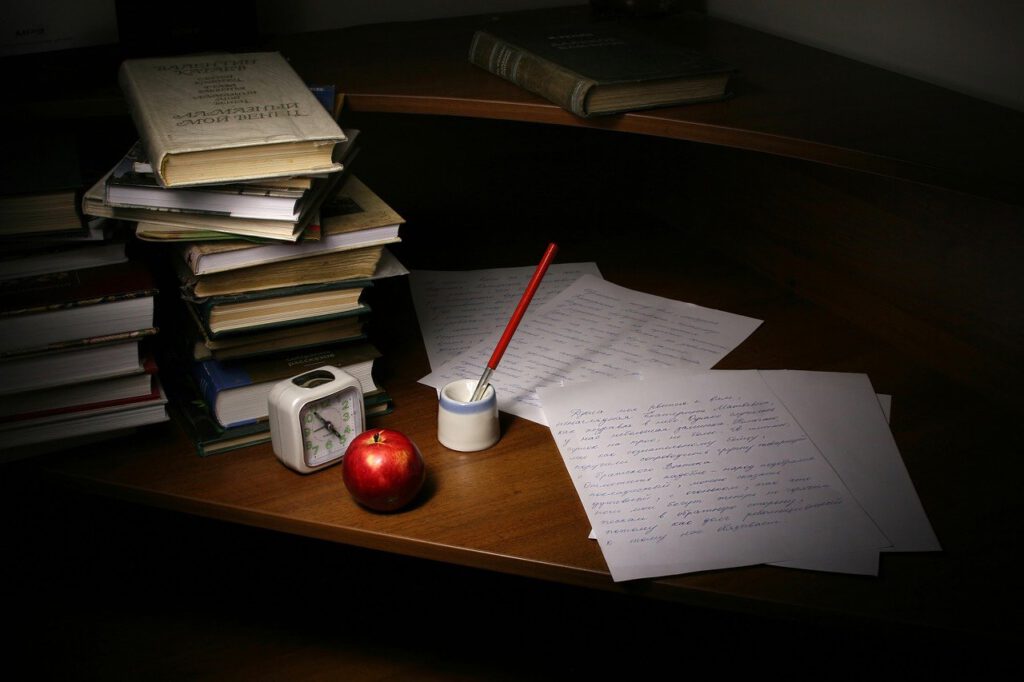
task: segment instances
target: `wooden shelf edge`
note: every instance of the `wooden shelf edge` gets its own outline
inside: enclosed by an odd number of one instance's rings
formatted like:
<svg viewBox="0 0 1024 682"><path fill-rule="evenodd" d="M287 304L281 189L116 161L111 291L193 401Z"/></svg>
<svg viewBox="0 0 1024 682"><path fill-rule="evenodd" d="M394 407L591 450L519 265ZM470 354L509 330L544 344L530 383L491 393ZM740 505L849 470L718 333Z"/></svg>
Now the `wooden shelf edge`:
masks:
<svg viewBox="0 0 1024 682"><path fill-rule="evenodd" d="M638 112L615 116L589 119L580 118L557 106L541 102L487 100L459 97L369 93L347 93L343 95L344 107L338 114L343 117L344 110L360 113L444 116L575 127L641 135L749 151L825 165L852 171L917 183L1018 204L1021 198L1012 181L1003 186L962 174L954 174L942 169L862 151L764 132L667 117L656 112Z"/></svg>

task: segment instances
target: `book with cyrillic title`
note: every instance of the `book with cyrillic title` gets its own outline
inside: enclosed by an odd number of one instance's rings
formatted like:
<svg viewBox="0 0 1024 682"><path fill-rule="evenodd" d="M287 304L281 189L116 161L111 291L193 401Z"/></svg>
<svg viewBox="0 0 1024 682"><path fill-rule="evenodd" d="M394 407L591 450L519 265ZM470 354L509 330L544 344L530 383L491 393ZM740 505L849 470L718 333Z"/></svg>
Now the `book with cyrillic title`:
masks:
<svg viewBox="0 0 1024 682"><path fill-rule="evenodd" d="M274 52L202 55L125 60L121 65L118 79L155 175L162 186L173 187L339 171L342 166L333 160L334 145L346 139L342 130L280 53Z"/></svg>

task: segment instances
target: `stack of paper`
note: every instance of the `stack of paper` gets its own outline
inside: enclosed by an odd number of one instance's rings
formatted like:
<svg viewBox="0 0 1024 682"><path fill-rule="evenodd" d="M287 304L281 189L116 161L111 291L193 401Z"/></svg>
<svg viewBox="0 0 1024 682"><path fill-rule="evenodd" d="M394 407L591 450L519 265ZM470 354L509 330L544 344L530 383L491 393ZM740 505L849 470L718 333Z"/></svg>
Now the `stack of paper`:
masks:
<svg viewBox="0 0 1024 682"><path fill-rule="evenodd" d="M904 466L878 398L865 374L793 371L715 371L710 368L754 331L761 321L628 290L588 273L568 281L589 266L552 266L548 290L525 317L493 380L501 409L550 426L615 581L764 563L809 569L877 575L879 551L928 551L940 548ZM421 381L436 387L478 374L530 274L530 268L463 273L412 273L414 297L434 371ZM497 316L472 322L481 310L494 310ZM472 278L490 283L485 287L464 287ZM458 287L473 294L450 295Z"/></svg>

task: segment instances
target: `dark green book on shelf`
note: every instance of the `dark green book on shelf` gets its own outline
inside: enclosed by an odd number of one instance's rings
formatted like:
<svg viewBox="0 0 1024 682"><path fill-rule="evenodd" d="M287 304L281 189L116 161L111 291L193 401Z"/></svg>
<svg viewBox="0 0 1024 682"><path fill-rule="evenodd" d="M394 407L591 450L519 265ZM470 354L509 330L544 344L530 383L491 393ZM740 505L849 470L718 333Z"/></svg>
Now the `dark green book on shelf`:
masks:
<svg viewBox="0 0 1024 682"><path fill-rule="evenodd" d="M726 96L733 67L715 58L622 22L606 21L567 26L547 26L500 20L474 33L468 58L472 63L549 100L578 116L585 117L722 99Z"/></svg>

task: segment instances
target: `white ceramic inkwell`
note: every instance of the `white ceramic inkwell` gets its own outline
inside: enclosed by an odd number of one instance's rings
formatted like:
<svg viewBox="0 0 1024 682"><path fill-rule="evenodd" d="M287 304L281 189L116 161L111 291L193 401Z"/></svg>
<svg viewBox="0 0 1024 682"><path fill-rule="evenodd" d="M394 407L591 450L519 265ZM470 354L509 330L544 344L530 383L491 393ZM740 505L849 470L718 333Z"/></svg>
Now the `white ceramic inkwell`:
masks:
<svg viewBox="0 0 1024 682"><path fill-rule="evenodd" d="M485 449L496 443L500 436L496 395L495 390L489 381L538 287L558 248L555 243L550 243L528 284L479 380L465 379L454 381L444 386L439 396L438 429L438 438L443 446L460 451L476 451Z"/></svg>
<svg viewBox="0 0 1024 682"><path fill-rule="evenodd" d="M472 452L487 449L496 443L500 437L500 428L495 388L489 384L480 399L472 400L477 381L470 379L455 380L444 386L440 393L438 415L438 440L445 447L455 451Z"/></svg>

